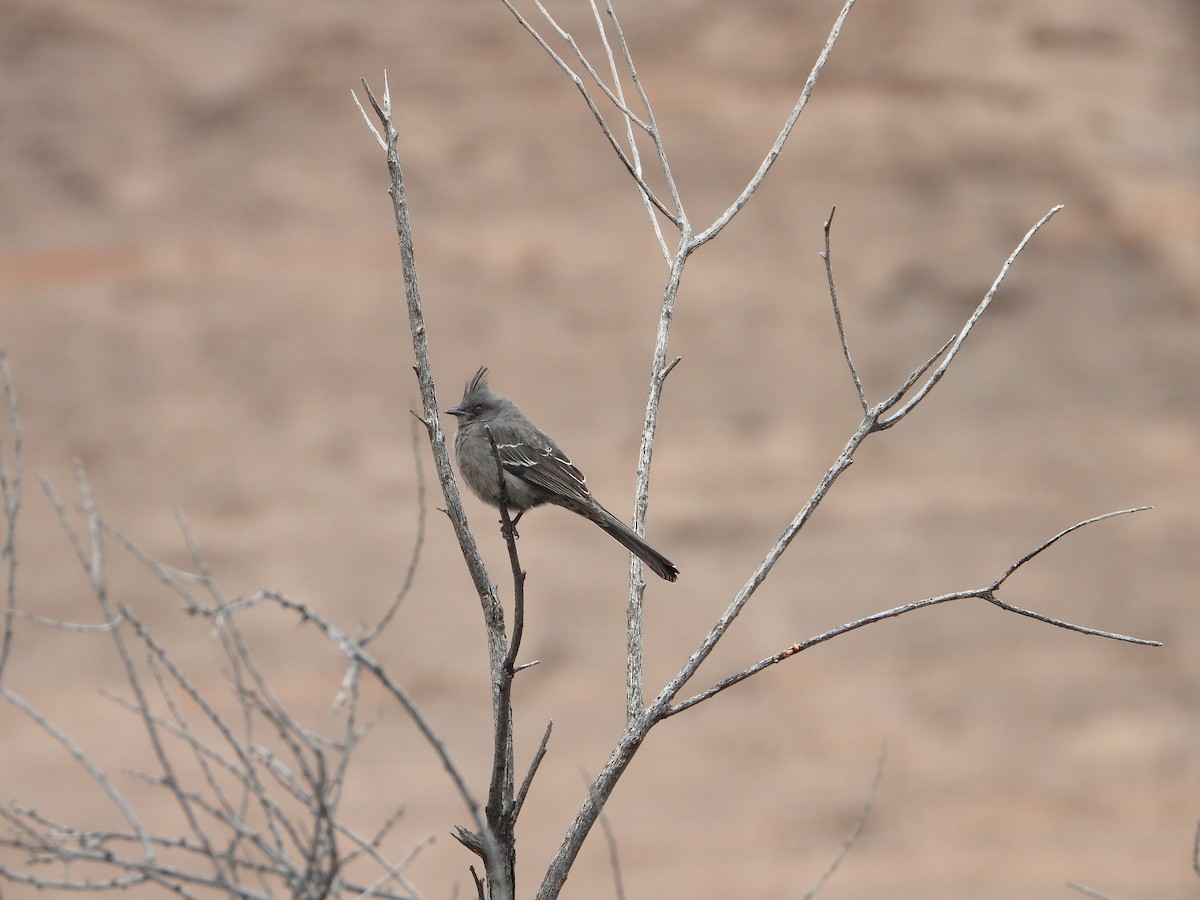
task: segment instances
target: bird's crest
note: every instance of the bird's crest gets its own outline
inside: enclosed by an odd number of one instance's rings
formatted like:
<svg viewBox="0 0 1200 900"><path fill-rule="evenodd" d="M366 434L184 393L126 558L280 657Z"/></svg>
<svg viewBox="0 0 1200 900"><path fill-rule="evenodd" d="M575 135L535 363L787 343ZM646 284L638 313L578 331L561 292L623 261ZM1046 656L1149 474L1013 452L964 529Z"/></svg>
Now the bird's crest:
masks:
<svg viewBox="0 0 1200 900"><path fill-rule="evenodd" d="M487 367L481 367L473 377L465 386L464 391L464 396L469 395L479 390L488 391L488 377L489 373Z"/></svg>

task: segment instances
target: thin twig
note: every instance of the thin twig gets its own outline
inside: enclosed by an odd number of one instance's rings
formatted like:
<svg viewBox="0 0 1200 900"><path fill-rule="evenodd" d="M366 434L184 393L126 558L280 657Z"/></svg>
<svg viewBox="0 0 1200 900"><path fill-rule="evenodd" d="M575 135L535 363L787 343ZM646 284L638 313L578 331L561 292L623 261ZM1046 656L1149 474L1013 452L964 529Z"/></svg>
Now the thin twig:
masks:
<svg viewBox="0 0 1200 900"><path fill-rule="evenodd" d="M518 818L531 786L534 777L546 753L553 726L553 721L549 722L520 787L517 792L514 800L512 816L514 823Z"/></svg>
<svg viewBox="0 0 1200 900"><path fill-rule="evenodd" d="M82 543L78 533L64 505L59 498L51 482L43 475L39 475L38 480L57 517L58 521L69 541L80 565L84 569L85 573L89 572L90 558Z"/></svg>
<svg viewBox="0 0 1200 900"><path fill-rule="evenodd" d="M992 590L998 590L1009 577L1028 562L1049 548L1063 538L1075 531L1092 524L1119 516L1150 510L1150 505L1131 508L1108 512L1077 523L1059 532L1026 554L1008 568L992 585Z"/></svg>
<svg viewBox="0 0 1200 900"><path fill-rule="evenodd" d="M845 858L861 833L876 801L883 774L886 755L886 744L881 748L877 761L876 768L868 796L855 822L839 850L825 870L805 895L803 900L811 900L817 895Z"/></svg>
<svg viewBox="0 0 1200 900"><path fill-rule="evenodd" d="M435 838L432 834L427 836L413 847L406 856L386 870L383 876L356 897L355 900L367 900L378 895L386 885L388 881L394 880L412 894L413 900L420 900L421 895L415 889L402 875L403 870L413 862L423 849L434 842Z"/></svg>
<svg viewBox="0 0 1200 900"><path fill-rule="evenodd" d="M781 152L797 120L807 103L818 79L840 34L841 29L856 0L847 0L838 16L795 104L784 126L756 172L733 204L720 215L709 228L696 235L691 243L693 249L714 238L746 204L761 183Z"/></svg>
<svg viewBox="0 0 1200 900"><path fill-rule="evenodd" d="M684 231L690 230L682 198L679 192L670 166L661 133L651 104L633 60L632 54L611 0L606 0L606 11L616 31L626 66L637 91L650 126L649 133L658 154L660 166L678 216L678 222L674 223Z"/></svg>
<svg viewBox="0 0 1200 900"><path fill-rule="evenodd" d="M377 637L387 626L410 591L415 577L425 539L427 514L426 488L416 422L412 422L410 427L413 461L417 490L417 530L404 580L394 599L378 622L359 638L360 645L365 646Z"/></svg>
<svg viewBox="0 0 1200 900"><path fill-rule="evenodd" d="M1110 900L1109 896L1096 890L1075 882L1067 882L1066 887L1082 894L1095 900Z"/></svg>
<svg viewBox="0 0 1200 900"><path fill-rule="evenodd" d="M860 628L891 618L931 606L978 596L976 591L963 591L927 598L872 614L837 627L794 644L716 683L707 689L686 700L671 705L663 717L673 716L702 702L769 667L784 661L808 649Z"/></svg>
<svg viewBox="0 0 1200 900"><path fill-rule="evenodd" d="M900 400L912 387L946 352L955 342L957 335L950 338L922 364L913 370L892 394L869 413L876 417L894 407Z"/></svg>
<svg viewBox="0 0 1200 900"><path fill-rule="evenodd" d="M1200 877L1200 821L1198 821L1193 838L1193 844L1192 867L1195 873Z"/></svg>
<svg viewBox="0 0 1200 900"><path fill-rule="evenodd" d="M74 741L70 736L56 726L39 711L6 686L0 685L0 696L27 716L56 741L83 767L109 798L132 829L143 849L144 858L148 862L153 862L155 858L153 842L135 812L105 773Z"/></svg>
<svg viewBox="0 0 1200 900"><path fill-rule="evenodd" d="M1034 619L1041 622L1082 634L1144 646L1159 647L1163 646L1161 641L1140 638L1079 625L1062 620L1006 602L993 594L989 591L976 594L1001 609Z"/></svg>
<svg viewBox="0 0 1200 900"><path fill-rule="evenodd" d="M201 605L183 583L187 582L196 585L203 585L203 577L193 573L185 572L157 561L126 535L106 523L102 523L105 530L140 562L154 573L170 590L181 598L185 604L184 611L190 615L200 610Z"/></svg>
<svg viewBox="0 0 1200 900"><path fill-rule="evenodd" d="M821 254L826 270L829 291L834 314L836 328L844 357L857 392L864 415L868 413L869 407L863 386L851 355L843 322L832 265L831 246L831 226L836 209L836 205L831 208L830 213L824 224L824 250Z"/></svg>
<svg viewBox="0 0 1200 900"><path fill-rule="evenodd" d="M500 0L518 21L518 22L539 44L577 88L600 127L602 132L626 169L646 198L673 224L679 227L681 222L677 215L668 208L657 196L639 172L638 168L625 152L602 114L592 98L583 80L561 57L513 4L510 0ZM553 27L558 28L557 23L547 15ZM613 96L613 102L618 103Z"/></svg>
<svg viewBox="0 0 1200 900"><path fill-rule="evenodd" d="M1054 207L1041 218L1025 235L1003 265L997 277L983 299L952 343L942 362L914 396L898 411L880 420L879 425L881 429L888 428L900 421L925 398L943 376L978 321L990 306L997 292L1015 261L1039 230L1064 207L1060 204Z"/></svg>
<svg viewBox="0 0 1200 900"><path fill-rule="evenodd" d="M16 611L17 565L16 543L17 523L21 502L21 492L23 473L23 441L19 408L14 384L6 353L0 352L0 375L8 408L8 419L12 442L12 468L10 473L7 458L3 452L3 441L0 441L0 493L4 503L5 531L3 544L0 548L0 569L3 573L5 596L4 637L0 641L0 679L1 683L12 644L14 628L14 615Z"/></svg>
<svg viewBox="0 0 1200 900"><path fill-rule="evenodd" d="M625 900L625 894L621 872L618 848L615 833L603 808L603 802L594 797L594 802L600 802L599 820L609 854L610 868L613 875L615 897L619 900ZM584 770L580 771L586 785L591 789L591 776Z"/></svg>
<svg viewBox="0 0 1200 900"><path fill-rule="evenodd" d="M673 360L664 367L658 378L660 385L664 383L669 375L682 360L683 356L676 356Z"/></svg>
<svg viewBox="0 0 1200 900"><path fill-rule="evenodd" d="M597 30L604 50L618 103L626 122L626 139L629 145L631 157L639 175L643 175L642 159L634 126L635 121L647 133L658 147L658 133L656 124L653 130L625 109L625 99L620 74L596 0L589 0ZM664 259L670 264L670 249L664 236L661 223L655 212L654 206L649 197L639 190L657 242ZM675 196L676 208L681 218L686 219L680 198ZM636 71L632 74L636 81ZM670 176L668 168L668 180Z"/></svg>
<svg viewBox="0 0 1200 900"><path fill-rule="evenodd" d="M570 47L578 60L607 98L628 122L636 125L645 132L652 133L652 126L638 117L625 103L618 73L613 62L613 57L594 0L589 0L597 26L597 30L605 49L610 65L610 73L613 79L613 89L609 87L579 47L571 34L564 30L539 0L534 0L534 4L545 19L555 31Z"/></svg>
<svg viewBox="0 0 1200 900"><path fill-rule="evenodd" d="M388 148L387 143L363 107L356 93L352 88L351 93L353 99L368 128L374 136L382 149L387 152ZM373 104L377 113L379 112L378 107ZM386 81L386 71L384 76Z"/></svg>
<svg viewBox="0 0 1200 900"><path fill-rule="evenodd" d="M1160 641L1145 639L1078 625L1014 605L997 597L996 592L1005 579L1023 564L1067 535L1083 527L1115 516L1146 509L1141 508L1122 510L1091 518L1062 531L1025 556L1016 564L1008 568L1003 576L987 586L924 599L868 616L797 643L730 676L688 699L670 706L665 716L674 715L702 702L769 667L789 659L807 649L856 629L933 605L972 598L983 599L1004 610L1078 633L1144 646L1163 646Z"/></svg>
<svg viewBox="0 0 1200 900"><path fill-rule="evenodd" d="M124 621L124 617L119 614L113 621L93 624L71 622L32 613L19 609L14 609L6 613L13 618L28 621L46 627L69 632L97 634L106 633L120 626Z"/></svg>
<svg viewBox="0 0 1200 900"><path fill-rule="evenodd" d="M259 590L251 599L256 601L265 600L273 602L299 615L303 622L311 622L326 635L337 648L347 656L355 659L400 703L436 754L449 775L477 827L482 831L486 830L480 807L469 787L463 774L449 754L444 741L412 698L391 676L383 665L364 649L358 646L343 632L311 608L276 591Z"/></svg>

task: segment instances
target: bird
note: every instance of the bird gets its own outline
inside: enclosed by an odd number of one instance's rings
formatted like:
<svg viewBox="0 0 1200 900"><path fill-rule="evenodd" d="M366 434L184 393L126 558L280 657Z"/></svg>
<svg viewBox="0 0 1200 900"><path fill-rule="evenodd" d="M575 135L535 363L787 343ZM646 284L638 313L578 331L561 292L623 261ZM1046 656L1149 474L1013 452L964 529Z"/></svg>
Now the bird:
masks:
<svg viewBox="0 0 1200 900"><path fill-rule="evenodd" d="M553 438L534 425L513 402L491 391L488 368L482 366L465 386L460 404L445 411L458 420L454 444L459 471L474 494L482 501L498 508L503 500L489 433L495 442L504 479L508 508L518 510L513 526L528 509L547 504L563 507L593 522L640 559L656 574L671 583L677 580L680 569L593 498L583 474Z"/></svg>

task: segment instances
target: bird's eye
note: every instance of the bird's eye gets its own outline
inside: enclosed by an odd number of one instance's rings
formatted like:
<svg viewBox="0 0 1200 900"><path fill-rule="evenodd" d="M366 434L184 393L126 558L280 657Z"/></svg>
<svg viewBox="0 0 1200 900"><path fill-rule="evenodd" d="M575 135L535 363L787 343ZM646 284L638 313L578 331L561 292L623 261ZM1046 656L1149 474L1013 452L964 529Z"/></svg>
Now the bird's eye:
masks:
<svg viewBox="0 0 1200 900"><path fill-rule="evenodd" d="M472 415L480 415L484 410L483 405L477 403L472 409Z"/></svg>

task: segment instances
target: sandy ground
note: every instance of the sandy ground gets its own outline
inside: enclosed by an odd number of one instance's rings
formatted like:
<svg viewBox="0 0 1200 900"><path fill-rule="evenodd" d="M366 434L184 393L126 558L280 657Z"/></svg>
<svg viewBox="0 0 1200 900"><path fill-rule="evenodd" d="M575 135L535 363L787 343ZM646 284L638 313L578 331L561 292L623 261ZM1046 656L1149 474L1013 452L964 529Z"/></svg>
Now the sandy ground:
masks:
<svg viewBox="0 0 1200 900"><path fill-rule="evenodd" d="M1085 529L1012 579L1008 600L1086 626L1164 640L1157 650L1074 634L972 602L921 611L819 647L662 726L619 786L609 809L629 897L798 897L822 873L859 811L886 743L884 779L865 831L823 897L1067 897L1069 879L1121 898L1200 896L1190 845L1200 810L1200 616L1197 611L1200 426L1200 15L1190 2L896 0L857 7L790 144L750 205L687 266L670 346L683 359L666 387L647 534L684 572L677 585L649 585L647 681L657 687L675 672L835 459L860 416L835 336L820 259L821 224L836 202L834 250L848 333L870 397L880 399L964 322L1021 236L1054 204L1067 204L1025 253L944 383L903 426L871 439L698 679L698 688L798 640L883 608L988 582L1039 541L1082 518L1143 503L1156 510ZM27 477L19 530L19 606L34 613L93 623L101 616L34 474L74 504L73 461L82 461L104 518L162 561L191 568L174 512L182 510L228 597L269 586L301 599L350 630L380 614L403 580L418 521L409 412L417 398L383 158L349 97L359 77L389 74L407 177L439 399L447 407L479 364L579 461L603 502L627 515L664 266L640 201L576 92L499 3L8 0L0 9L0 332L21 397ZM833 2L669 2L630 5L623 18L692 222L702 229L738 195L785 119L837 11ZM520 875L527 896L622 727L625 559L618 546L564 512L547 509L521 525L530 604L524 657L543 661L517 684L518 754L527 760L549 719L554 739L522 820ZM479 608L445 519L433 510L415 586L377 653L426 709L479 792L485 788L489 711ZM345 814L365 833L403 804L389 847L396 855L434 834L408 873L426 897L468 896L467 854L446 834L465 814L433 756L393 704L371 691L366 706L383 714L353 769ZM151 765L142 731L100 691L127 692L109 640L20 622L5 679L114 771ZM71 759L15 709L0 708L0 794L67 821L111 823L111 807ZM264 610L244 626L278 694L324 731L343 667L311 630ZM220 692L226 671L204 626L110 542L110 593L148 623L201 685ZM598 835L584 849L566 896L614 897L607 848ZM147 822L181 828L167 799L118 774ZM506 571L494 513L468 507L495 577ZM594 49L586 7L559 2L565 25Z"/></svg>

